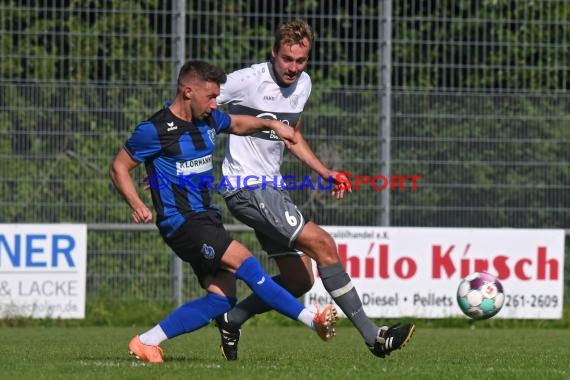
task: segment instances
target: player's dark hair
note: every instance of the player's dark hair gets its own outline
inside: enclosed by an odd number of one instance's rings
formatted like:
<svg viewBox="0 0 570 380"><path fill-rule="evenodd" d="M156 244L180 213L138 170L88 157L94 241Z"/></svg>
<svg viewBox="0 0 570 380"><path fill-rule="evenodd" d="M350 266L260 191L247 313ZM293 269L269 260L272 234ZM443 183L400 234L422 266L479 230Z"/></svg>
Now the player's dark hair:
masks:
<svg viewBox="0 0 570 380"><path fill-rule="evenodd" d="M281 24L275 33L275 39L273 47L273 52L278 52L281 44L302 44L302 39L307 38L309 42L309 46L312 46L314 39L314 34L311 28L307 22L301 19L294 19L294 20Z"/></svg>
<svg viewBox="0 0 570 380"><path fill-rule="evenodd" d="M221 69L204 61L194 60L192 61L187 61L180 69L177 82L179 87L183 85L183 80L188 80L197 79L201 81L214 82L220 85L226 82L227 77L224 71Z"/></svg>

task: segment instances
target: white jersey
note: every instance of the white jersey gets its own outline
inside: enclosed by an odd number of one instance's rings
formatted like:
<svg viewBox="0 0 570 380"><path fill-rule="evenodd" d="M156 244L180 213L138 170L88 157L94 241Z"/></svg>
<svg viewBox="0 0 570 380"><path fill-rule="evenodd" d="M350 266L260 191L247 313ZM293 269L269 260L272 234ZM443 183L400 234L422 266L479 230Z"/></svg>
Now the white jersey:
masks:
<svg viewBox="0 0 570 380"><path fill-rule="evenodd" d="M280 120L293 128L299 120L305 104L309 97L312 86L311 80L308 74L303 72L297 81L288 87L281 87L277 84L271 62L264 62L230 73L227 77L227 81L221 87L221 93L217 99L219 104L229 104L228 113L233 114L240 114ZM282 186L282 177L280 171L285 145L271 130L266 130L247 136L239 136L230 134L227 143L222 168L224 179L231 185L230 189L237 189L265 182L278 187Z"/></svg>

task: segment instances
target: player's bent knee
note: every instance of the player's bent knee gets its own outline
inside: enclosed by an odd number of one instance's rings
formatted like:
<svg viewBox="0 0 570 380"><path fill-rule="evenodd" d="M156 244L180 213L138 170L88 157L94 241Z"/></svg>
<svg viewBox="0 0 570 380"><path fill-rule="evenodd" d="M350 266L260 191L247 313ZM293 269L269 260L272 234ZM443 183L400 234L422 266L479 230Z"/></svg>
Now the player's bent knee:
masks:
<svg viewBox="0 0 570 380"><path fill-rule="evenodd" d="M315 249L315 254L317 257L316 261L321 265L328 265L333 264L339 261L339 258L336 245L333 239L328 235L318 240L318 245Z"/></svg>
<svg viewBox="0 0 570 380"><path fill-rule="evenodd" d="M307 279L303 281L299 281L289 288L288 289L291 294L296 297L299 297L303 295L309 291L312 287L314 283L314 279L312 277L311 279Z"/></svg>
<svg viewBox="0 0 570 380"><path fill-rule="evenodd" d="M299 248L308 255L322 265L331 264L339 261L336 244L333 238L322 229L321 233L313 234L301 240L298 240Z"/></svg>
<svg viewBox="0 0 570 380"><path fill-rule="evenodd" d="M295 269L289 268L288 270L283 272L276 278L281 285L289 292L295 297L299 297L303 295L311 289L314 283L314 277L312 272L305 271L301 269Z"/></svg>
<svg viewBox="0 0 570 380"><path fill-rule="evenodd" d="M306 283L300 284L303 287L300 287L297 297L299 297L303 295L309 291L312 287L314 283L314 279L312 279Z"/></svg>

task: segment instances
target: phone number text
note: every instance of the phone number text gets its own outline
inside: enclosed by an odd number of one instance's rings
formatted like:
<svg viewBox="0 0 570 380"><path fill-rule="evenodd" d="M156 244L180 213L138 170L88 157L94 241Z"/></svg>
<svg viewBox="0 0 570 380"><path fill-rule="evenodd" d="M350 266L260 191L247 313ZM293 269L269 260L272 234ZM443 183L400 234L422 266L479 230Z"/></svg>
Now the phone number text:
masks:
<svg viewBox="0 0 570 380"><path fill-rule="evenodd" d="M559 303L559 297L556 295L535 295L513 294L505 295L505 305L503 306L514 308L521 308L525 307L536 308L554 308L558 307Z"/></svg>

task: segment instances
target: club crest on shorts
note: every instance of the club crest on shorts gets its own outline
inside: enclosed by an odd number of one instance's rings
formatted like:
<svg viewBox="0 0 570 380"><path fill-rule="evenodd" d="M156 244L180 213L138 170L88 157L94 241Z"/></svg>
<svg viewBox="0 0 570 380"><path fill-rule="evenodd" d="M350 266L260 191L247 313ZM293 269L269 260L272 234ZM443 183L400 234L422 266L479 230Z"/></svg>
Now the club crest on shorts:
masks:
<svg viewBox="0 0 570 380"><path fill-rule="evenodd" d="M215 251L213 247L206 245L208 244L203 244L201 251L202 255L207 259L210 260L214 259L215 255Z"/></svg>

